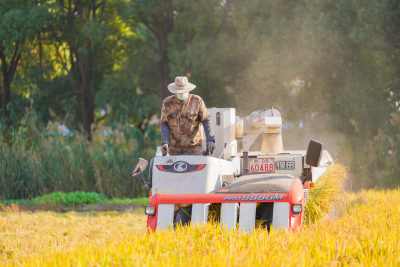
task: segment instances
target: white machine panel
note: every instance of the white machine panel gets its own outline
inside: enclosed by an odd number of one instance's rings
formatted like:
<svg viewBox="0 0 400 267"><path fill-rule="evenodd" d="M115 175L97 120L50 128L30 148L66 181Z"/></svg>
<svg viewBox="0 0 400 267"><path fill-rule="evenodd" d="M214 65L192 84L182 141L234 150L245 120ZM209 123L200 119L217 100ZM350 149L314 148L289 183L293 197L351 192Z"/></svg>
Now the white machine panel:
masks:
<svg viewBox="0 0 400 267"><path fill-rule="evenodd" d="M288 154L290 153L274 154L263 154L259 152L250 152L249 156L251 160L256 158L259 159L272 159L274 166L274 171L268 173L281 174L289 174L298 177L302 175L303 169L304 163L303 165L303 160L304 154L299 153L295 154L294 153Z"/></svg>
<svg viewBox="0 0 400 267"><path fill-rule="evenodd" d="M219 157L222 153L222 158L227 159L233 156L237 156L237 142L235 139L235 125L236 121L235 116L235 108L209 108L208 111L211 116L210 120L212 129L212 133L215 137L216 141L216 147L214 151L214 157ZM226 148L224 148L225 142L226 144Z"/></svg>
<svg viewBox="0 0 400 267"><path fill-rule="evenodd" d="M209 193L222 187L222 175L231 175L237 171L240 167L238 162L229 161L207 156L181 155L177 156L170 156L154 157L152 170L153 174L152 187L152 191L153 195L158 194L188 194ZM174 169L174 164L176 164L176 170L181 171L190 165L205 165L203 169L190 172L171 172L159 170L160 166L165 166ZM182 165L183 163L187 166Z"/></svg>
<svg viewBox="0 0 400 267"><path fill-rule="evenodd" d="M240 203L239 225L239 229L243 232L247 232L247 230L250 234L253 230L255 226L256 208L257 203L255 202L251 202L253 203Z"/></svg>
<svg viewBox="0 0 400 267"><path fill-rule="evenodd" d="M331 156L328 151L324 150L323 151L319 167L311 167L312 175L312 182L317 182L320 177L326 172L327 167L328 167L334 164L334 162Z"/></svg>
<svg viewBox="0 0 400 267"><path fill-rule="evenodd" d="M229 230L236 228L237 221L237 217L239 205L238 203L223 203L221 206L221 215L220 219L221 223L221 227L225 227Z"/></svg>
<svg viewBox="0 0 400 267"><path fill-rule="evenodd" d="M273 213L273 217L272 224L275 229L287 229L289 226L290 205L288 202L275 202L274 204Z"/></svg>
<svg viewBox="0 0 400 267"><path fill-rule="evenodd" d="M202 204L193 204L192 207L191 222L193 227L195 225L200 226L206 223L207 223L208 212L210 203L205 204L201 203Z"/></svg>
<svg viewBox="0 0 400 267"><path fill-rule="evenodd" d="M173 225L174 211L174 204L160 204L159 206L158 204L157 224L157 228L161 230L168 230L169 227Z"/></svg>

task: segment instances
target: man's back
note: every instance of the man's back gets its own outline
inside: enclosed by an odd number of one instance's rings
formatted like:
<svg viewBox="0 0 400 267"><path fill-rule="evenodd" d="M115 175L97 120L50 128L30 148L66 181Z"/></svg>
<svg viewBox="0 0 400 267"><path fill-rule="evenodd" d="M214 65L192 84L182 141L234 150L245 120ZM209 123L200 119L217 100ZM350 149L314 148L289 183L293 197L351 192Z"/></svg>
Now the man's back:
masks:
<svg viewBox="0 0 400 267"><path fill-rule="evenodd" d="M201 154L202 150L202 137L200 128L200 124L211 117L210 116L204 103L204 102L200 96L192 94L189 94L188 98L183 101L180 100L174 95L168 97L163 101L161 117L161 123L167 123L170 131L170 155L187 154Z"/></svg>

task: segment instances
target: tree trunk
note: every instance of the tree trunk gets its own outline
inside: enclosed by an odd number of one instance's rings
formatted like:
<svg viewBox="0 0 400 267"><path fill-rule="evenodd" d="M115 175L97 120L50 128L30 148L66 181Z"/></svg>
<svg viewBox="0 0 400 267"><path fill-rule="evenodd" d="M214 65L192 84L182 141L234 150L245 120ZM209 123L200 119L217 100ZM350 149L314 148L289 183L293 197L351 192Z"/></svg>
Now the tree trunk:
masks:
<svg viewBox="0 0 400 267"><path fill-rule="evenodd" d="M80 104L82 115L83 128L87 135L88 140L92 142L92 137L91 126L94 121L94 98L91 93L90 83L90 79L89 81L88 78L85 74L83 75L82 76L82 82L80 96Z"/></svg>
<svg viewBox="0 0 400 267"><path fill-rule="evenodd" d="M9 121L10 118L10 114L8 110L7 111L7 106L11 101L11 91L10 86L11 84L9 80L9 77L3 73L3 88L2 103L2 107L6 116Z"/></svg>
<svg viewBox="0 0 400 267"><path fill-rule="evenodd" d="M9 124L11 124L10 115L9 111L7 110L7 106L11 101L11 83L17 68L21 55L19 51L19 43L16 44L12 57L9 64L7 62L6 57L4 53L4 49L1 43L0 44L0 55L1 69L3 84L3 92L1 104L4 111L9 122Z"/></svg>
<svg viewBox="0 0 400 267"><path fill-rule="evenodd" d="M170 95L171 94L168 90L167 87L169 83L173 82L171 79L170 73L169 60L167 52L162 52L160 61L159 62L160 81L160 85L162 89L162 94L164 98Z"/></svg>
<svg viewBox="0 0 400 267"><path fill-rule="evenodd" d="M89 38L86 42L86 51L82 56L78 50L79 49L75 49L76 61L79 69L80 81L80 91L78 95L79 98L82 117L83 128L87 135L88 140L92 142L92 137L91 126L94 121L94 100L95 96L91 87L92 87L92 43Z"/></svg>
<svg viewBox="0 0 400 267"><path fill-rule="evenodd" d="M94 103L93 98L90 94L90 86L89 89L86 81L82 85L82 89L80 95L80 104L82 115L83 128L87 135L88 140L92 142L92 139L91 126L94 121Z"/></svg>
<svg viewBox="0 0 400 267"><path fill-rule="evenodd" d="M41 33L39 33L38 36L39 53L39 68L40 72L41 84L43 86L43 55L42 42ZM40 89L43 90L43 88Z"/></svg>
<svg viewBox="0 0 400 267"><path fill-rule="evenodd" d="M173 82L171 76L169 64L170 62L168 54L168 36L172 33L174 26L174 10L172 1L166 1L165 19L161 25L157 25L156 28L160 30L155 34L158 40L159 48L160 62L159 60L160 83L162 90L162 94L164 98L172 94L168 91L167 87L169 83ZM157 19L154 20L157 21Z"/></svg>

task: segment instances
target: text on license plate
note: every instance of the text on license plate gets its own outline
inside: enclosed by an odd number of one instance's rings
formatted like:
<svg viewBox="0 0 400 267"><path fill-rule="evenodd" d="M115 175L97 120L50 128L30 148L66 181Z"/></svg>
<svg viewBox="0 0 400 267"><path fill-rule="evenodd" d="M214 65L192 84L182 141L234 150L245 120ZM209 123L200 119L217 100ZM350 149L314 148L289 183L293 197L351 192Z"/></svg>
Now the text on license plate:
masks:
<svg viewBox="0 0 400 267"><path fill-rule="evenodd" d="M249 162L249 172L258 172L262 173L269 172L274 172L275 170L274 158L249 158L248 164Z"/></svg>

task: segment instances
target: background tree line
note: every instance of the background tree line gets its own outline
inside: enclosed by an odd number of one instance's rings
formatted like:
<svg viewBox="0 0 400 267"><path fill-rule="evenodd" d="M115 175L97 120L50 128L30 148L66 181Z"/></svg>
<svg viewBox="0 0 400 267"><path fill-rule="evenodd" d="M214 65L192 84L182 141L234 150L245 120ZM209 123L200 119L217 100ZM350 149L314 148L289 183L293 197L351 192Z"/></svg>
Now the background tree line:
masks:
<svg viewBox="0 0 400 267"><path fill-rule="evenodd" d="M39 129L49 131L58 123L77 133L57 141L66 144L65 139L84 134L91 158L105 151L105 140L97 141L95 132L129 129L131 134L121 135L126 139L128 135L136 141L136 154L150 154L157 138L157 126L150 123L159 112L162 99L169 94L166 87L177 75L189 74L191 81L197 85L196 93L202 95L208 106L236 107L239 114L245 115L254 110L273 106L279 109L290 124L287 128L287 144L295 146L294 139L316 137L326 142L335 153L335 157L349 166L352 174L350 185L353 189L368 187L390 187L400 185L399 151L400 143L400 1L310 0L267 1L207 0L192 1L176 0L4 0L0 2L1 125L2 167L0 174L4 189L9 182L16 188L28 187L26 174L17 175L11 171L6 171L6 156L18 154L15 150L18 144L27 151L40 151L40 141L51 137ZM93 160L91 169L85 175L93 178L93 190L100 191L95 173L99 168ZM48 190L66 189L62 187L49 186L27 193L16 194L11 197L23 197ZM124 145L118 151L128 149L129 140L119 143ZM94 153L96 144L102 145L101 152ZM114 166L127 168L128 162L121 165L117 161ZM56 164L40 169L61 168ZM57 178L51 178L49 184L57 184ZM131 150L126 156L134 157ZM68 145L77 144L75 139Z"/></svg>

